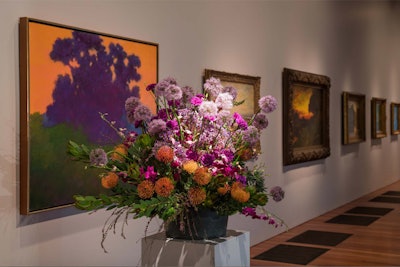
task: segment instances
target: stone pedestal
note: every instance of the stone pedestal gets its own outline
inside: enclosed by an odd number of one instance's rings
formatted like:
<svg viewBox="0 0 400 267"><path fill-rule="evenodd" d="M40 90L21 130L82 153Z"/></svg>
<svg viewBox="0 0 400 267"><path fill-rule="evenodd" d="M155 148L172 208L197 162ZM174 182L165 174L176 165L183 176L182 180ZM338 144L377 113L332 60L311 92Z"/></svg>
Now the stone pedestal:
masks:
<svg viewBox="0 0 400 267"><path fill-rule="evenodd" d="M234 230L227 230L227 237L208 240L191 240L167 239L164 232L146 237L142 239L142 266L197 266L201 267L208 266L250 266L250 236L249 232Z"/></svg>

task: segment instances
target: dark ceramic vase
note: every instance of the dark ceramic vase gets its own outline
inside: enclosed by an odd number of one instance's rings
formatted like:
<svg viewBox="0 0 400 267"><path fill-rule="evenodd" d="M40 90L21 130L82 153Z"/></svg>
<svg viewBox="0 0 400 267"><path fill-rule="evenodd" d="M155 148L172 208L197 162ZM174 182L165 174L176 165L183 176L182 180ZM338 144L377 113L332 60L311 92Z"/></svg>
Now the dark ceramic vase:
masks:
<svg viewBox="0 0 400 267"><path fill-rule="evenodd" d="M183 223L185 225L181 231L180 226L180 220L170 222L165 226L166 234L166 238L171 238L191 240L197 240L212 239L226 236L228 216L222 216L217 214L215 210L209 209L199 209L198 211L190 210Z"/></svg>

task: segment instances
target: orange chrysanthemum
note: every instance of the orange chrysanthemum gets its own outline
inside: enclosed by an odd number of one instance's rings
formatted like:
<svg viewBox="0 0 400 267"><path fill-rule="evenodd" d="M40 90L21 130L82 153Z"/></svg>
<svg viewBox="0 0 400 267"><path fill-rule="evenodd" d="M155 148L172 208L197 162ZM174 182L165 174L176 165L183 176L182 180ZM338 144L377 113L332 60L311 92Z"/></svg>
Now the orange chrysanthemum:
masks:
<svg viewBox="0 0 400 267"><path fill-rule="evenodd" d="M122 162L124 160L124 156L126 156L128 152L126 146L122 144L121 144L117 146L116 146L110 156L110 157L112 160L116 160Z"/></svg>
<svg viewBox="0 0 400 267"><path fill-rule="evenodd" d="M118 175L112 172L109 172L109 173L101 178L101 183L104 188L109 189L110 189L114 187L118 184Z"/></svg>
<svg viewBox="0 0 400 267"><path fill-rule="evenodd" d="M189 160L185 162L184 162L182 166L185 171L191 174L195 173L195 172L199 167L198 163L193 160Z"/></svg>
<svg viewBox="0 0 400 267"><path fill-rule="evenodd" d="M231 187L227 184L224 184L224 186L218 188L217 191L220 195L224 195L229 192L230 188Z"/></svg>
<svg viewBox="0 0 400 267"><path fill-rule="evenodd" d="M250 198L250 193L244 190L243 188L244 186L238 182L236 182L232 185L231 192L231 197L237 201L243 203L247 202Z"/></svg>
<svg viewBox="0 0 400 267"><path fill-rule="evenodd" d="M208 168L206 167L202 167L200 168L199 168L195 171L193 179L200 185L204 185L208 184L211 180L212 175L211 174L208 170Z"/></svg>
<svg viewBox="0 0 400 267"><path fill-rule="evenodd" d="M158 160L165 163L169 163L173 161L174 156L174 152L172 148L168 146L163 146L159 148L155 156L157 160Z"/></svg>
<svg viewBox="0 0 400 267"><path fill-rule="evenodd" d="M148 199L152 197L154 193L155 189L154 187L154 183L148 180L145 180L141 182L137 187L139 197L143 199Z"/></svg>
<svg viewBox="0 0 400 267"><path fill-rule="evenodd" d="M204 189L199 187L192 187L194 188L190 188L188 192L188 196L190 203L194 206L198 205L204 202L206 198L206 193Z"/></svg>
<svg viewBox="0 0 400 267"><path fill-rule="evenodd" d="M166 197L170 196L170 195L174 189L174 185L170 178L166 177L163 177L156 181L155 186L155 192L160 196Z"/></svg>

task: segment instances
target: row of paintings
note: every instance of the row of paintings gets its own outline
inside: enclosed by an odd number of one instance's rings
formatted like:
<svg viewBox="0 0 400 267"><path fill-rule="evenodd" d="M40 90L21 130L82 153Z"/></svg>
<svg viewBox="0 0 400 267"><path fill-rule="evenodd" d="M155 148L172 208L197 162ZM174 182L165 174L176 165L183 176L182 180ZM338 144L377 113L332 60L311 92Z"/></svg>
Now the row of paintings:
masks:
<svg viewBox="0 0 400 267"><path fill-rule="evenodd" d="M343 92L342 96L343 132L343 139L342 137L343 144L349 144L362 142L366 140L366 95L348 92ZM371 138L376 139L387 137L387 100L383 98L371 97ZM392 102L390 104L390 135L396 135L400 134L399 121L400 123L400 103Z"/></svg>
<svg viewBox="0 0 400 267"><path fill-rule="evenodd" d="M30 18L20 18L20 48L20 213L26 215L71 205L73 195L78 192L84 195L92 195L102 191L101 185L89 177L97 175L96 170L82 172L83 167L78 164L70 164L65 147L69 140L95 145L106 145L113 142L113 133L105 132L108 127L100 128L103 124L97 112L107 112L116 124L126 125L123 108L125 99L132 95L138 96L155 112L156 106L152 97L144 88L148 85L158 81L158 44L91 31ZM284 68L283 76L283 165L287 165L326 158L330 155L329 118L329 99L330 77ZM238 99L246 99L244 105L239 106L237 111L246 117L257 112L258 107L257 102L260 96L260 77L225 72L206 69L203 78L218 77L225 86L234 86L238 91ZM343 144L349 144L365 141L365 96L346 92L343 95ZM380 138L386 136L386 99L373 98L371 104L372 138ZM399 134L400 103L391 103L391 134Z"/></svg>

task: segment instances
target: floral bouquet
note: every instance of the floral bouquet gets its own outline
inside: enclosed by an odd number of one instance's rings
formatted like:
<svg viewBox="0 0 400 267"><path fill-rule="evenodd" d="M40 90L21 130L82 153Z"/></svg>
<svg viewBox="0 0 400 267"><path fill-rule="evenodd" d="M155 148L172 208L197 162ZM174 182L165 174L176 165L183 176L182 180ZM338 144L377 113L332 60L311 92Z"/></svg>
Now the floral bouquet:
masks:
<svg viewBox="0 0 400 267"><path fill-rule="evenodd" d="M262 219L275 226L281 225L283 222L264 209L270 196L274 201L281 201L285 192L279 187L275 187L268 191L264 185L264 171L259 167L250 168L245 163L256 159L259 153L260 132L268 126L267 114L275 110L277 106L277 100L271 96L261 97L258 102L259 111L247 120L237 113L230 110L235 106L244 103L236 101L237 93L235 88L222 86L219 79L212 77L205 82L203 94L195 94L191 87L180 87L174 78L167 78L158 83L148 86L147 90L152 91L157 105L157 111L155 115L135 97L127 98L125 105L126 115L129 122L141 130L141 134L125 129L116 128L115 123L107 119L105 114L100 114L103 120L111 126L121 138L121 142L111 149L97 148L90 149L84 145L79 145L70 141L67 152L75 159L86 162L90 167L103 169L104 173L100 176L101 186L111 190L111 194L95 196L74 196L76 208L87 210L106 208L113 211L103 233L103 242L109 230L114 228L117 221L124 214L125 222L131 213L135 219L144 216L151 219L157 216L166 222L184 220L186 214L192 209L209 208L221 215L231 215L238 212L253 218Z"/></svg>

